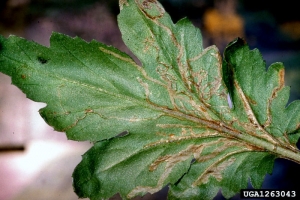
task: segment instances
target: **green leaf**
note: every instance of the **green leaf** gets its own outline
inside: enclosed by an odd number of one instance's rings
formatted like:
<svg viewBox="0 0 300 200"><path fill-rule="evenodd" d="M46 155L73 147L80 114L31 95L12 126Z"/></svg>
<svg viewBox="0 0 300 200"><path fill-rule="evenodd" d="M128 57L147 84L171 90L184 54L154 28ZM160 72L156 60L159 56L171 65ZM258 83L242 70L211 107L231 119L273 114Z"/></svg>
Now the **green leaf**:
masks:
<svg viewBox="0 0 300 200"><path fill-rule="evenodd" d="M118 193L125 199L158 191L169 183L169 199L212 199L221 188L226 199L231 197L247 186L249 179L254 188L261 188L265 174L272 172L274 160L280 157L300 163L300 153L295 145L300 135L300 104L298 100L286 106L289 95L289 88L284 86L284 71L282 63L275 63L266 70L265 64L258 50L250 50L243 39L238 39L229 44L222 59L218 50L214 45L203 50L201 33L191 23L188 19L183 19L174 24L162 6L156 0L120 0L121 11L118 20L124 42L141 62L142 66L137 65L129 56L112 47L93 41L88 43L78 38L72 38L55 32L51 37L49 48L25 40L14 36L7 38L0 37L0 71L12 77L12 82L22 90L31 100L48 103L46 107L39 111L46 122L58 131L66 132L69 139L81 141L86 140L95 142L94 146L84 154L82 160L73 173L75 191L79 197L88 197L92 199L106 199ZM229 108L228 93L234 106Z"/></svg>

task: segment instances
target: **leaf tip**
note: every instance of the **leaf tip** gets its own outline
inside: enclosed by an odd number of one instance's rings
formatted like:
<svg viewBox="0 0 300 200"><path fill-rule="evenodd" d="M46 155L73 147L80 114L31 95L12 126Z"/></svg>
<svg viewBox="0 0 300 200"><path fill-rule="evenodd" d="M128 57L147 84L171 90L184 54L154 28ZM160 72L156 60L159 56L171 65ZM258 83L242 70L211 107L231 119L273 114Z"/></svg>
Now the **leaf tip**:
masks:
<svg viewBox="0 0 300 200"><path fill-rule="evenodd" d="M151 19L158 19L164 16L165 12L165 11L162 5L156 0L141 0L138 6L139 6L142 11L145 15Z"/></svg>
<svg viewBox="0 0 300 200"><path fill-rule="evenodd" d="M62 40L66 38L71 38L71 37L61 33L56 32L52 32L51 36L50 37L50 47L51 45L51 44L56 43L53 41L58 40Z"/></svg>
<svg viewBox="0 0 300 200"><path fill-rule="evenodd" d="M239 37L235 39L228 44L226 48L227 49L237 46L236 47L244 46L247 45L247 42L242 38Z"/></svg>
<svg viewBox="0 0 300 200"><path fill-rule="evenodd" d="M120 10L122 10L124 5L128 6L129 5L127 1L128 0L119 0L119 4Z"/></svg>

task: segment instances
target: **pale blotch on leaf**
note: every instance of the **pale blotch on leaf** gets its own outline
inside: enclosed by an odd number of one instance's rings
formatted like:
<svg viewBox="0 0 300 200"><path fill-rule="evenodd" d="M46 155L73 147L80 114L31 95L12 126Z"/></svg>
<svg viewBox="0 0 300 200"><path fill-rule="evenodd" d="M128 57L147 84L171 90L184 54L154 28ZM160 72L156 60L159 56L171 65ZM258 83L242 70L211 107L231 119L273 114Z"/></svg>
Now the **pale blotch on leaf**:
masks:
<svg viewBox="0 0 300 200"><path fill-rule="evenodd" d="M146 16L153 20L155 20L161 18L165 13L165 11L163 7L155 0L138 0L138 2L137 2L139 7Z"/></svg>
<svg viewBox="0 0 300 200"><path fill-rule="evenodd" d="M127 0L119 0L119 4L120 10L122 10L124 5L128 6L128 4Z"/></svg>
<svg viewBox="0 0 300 200"><path fill-rule="evenodd" d="M231 157L231 158L221 163L221 164L211 168L208 170L206 172L201 178L200 180L195 181L193 185L195 185L204 184L208 182L210 177L212 177L216 178L216 180L220 182L222 179L222 173L226 168L234 163L236 159L233 157Z"/></svg>

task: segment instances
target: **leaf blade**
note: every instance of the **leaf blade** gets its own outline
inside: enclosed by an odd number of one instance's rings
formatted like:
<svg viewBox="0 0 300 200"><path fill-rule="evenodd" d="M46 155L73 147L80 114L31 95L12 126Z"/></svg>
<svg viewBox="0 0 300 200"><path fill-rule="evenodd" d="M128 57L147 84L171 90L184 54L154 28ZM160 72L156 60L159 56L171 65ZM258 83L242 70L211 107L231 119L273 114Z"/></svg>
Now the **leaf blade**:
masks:
<svg viewBox="0 0 300 200"><path fill-rule="evenodd" d="M66 131L70 139L96 141L110 138L127 129L126 125L130 127L131 121L141 121L158 117L162 114L148 107L144 100L145 96L145 90L137 78L143 80L142 72L136 69L137 66L130 57L112 48L96 42L87 43L77 38L73 39L63 35L54 33L51 39L51 47L47 48L15 37L11 37L3 44L4 48L9 48L14 49L16 57L11 59L5 55L6 52L2 51L3 63L1 71L10 75L14 83L26 93L28 98L47 103L47 107L40 110L41 114L47 123L53 126L59 131ZM41 64L37 58L47 55L52 57L47 63ZM117 124L121 124L120 121L125 125L114 131L109 128ZM103 129L109 132L105 135L94 135L93 137L94 132L104 131L100 129ZM85 57L84 63L74 56L75 53L84 54L79 57ZM92 61L89 61L89 57L84 52L95 52ZM122 63L125 67L121 68L114 64L114 59ZM112 120L111 124L105 125L104 121L110 117ZM82 120L89 125L85 126L78 125ZM17 47L17 45L27 47L27 52L23 49ZM112 74L114 75L103 77L100 73ZM136 114L135 109L141 110L140 115ZM124 78L120 77L126 73L130 75ZM126 113L121 114L121 110L126 110ZM100 127L98 121L104 126ZM47 84L42 84L45 80ZM28 51L31 55L27 56ZM108 60L102 60L108 57Z"/></svg>
<svg viewBox="0 0 300 200"><path fill-rule="evenodd" d="M250 50L245 41L238 39L230 44L225 52L225 62L227 62L227 67L231 68L235 82L233 83L235 90L233 94L233 104L244 105L246 106L236 106L235 111L241 120L248 118L244 121L248 124L249 120L255 126L254 128L261 132L261 136L266 138L270 143L287 146L297 152L296 141L290 139L293 134L298 135L299 125L300 115L298 111L300 106L299 101L296 101L287 106L289 95L289 88L284 85L284 68L282 63L275 63L270 66L266 72L265 68L265 64L258 50ZM249 81L250 77L258 77L259 81L255 82L256 79ZM254 67L258 69L256 73L249 70ZM255 61L252 62L248 61L250 57ZM286 120L290 121L292 123L286 123ZM243 107L247 107L248 108L243 110ZM294 112L290 111L293 107ZM244 111L246 110L250 111L247 113ZM250 129L249 125L247 128ZM261 92L263 90L266 92Z"/></svg>

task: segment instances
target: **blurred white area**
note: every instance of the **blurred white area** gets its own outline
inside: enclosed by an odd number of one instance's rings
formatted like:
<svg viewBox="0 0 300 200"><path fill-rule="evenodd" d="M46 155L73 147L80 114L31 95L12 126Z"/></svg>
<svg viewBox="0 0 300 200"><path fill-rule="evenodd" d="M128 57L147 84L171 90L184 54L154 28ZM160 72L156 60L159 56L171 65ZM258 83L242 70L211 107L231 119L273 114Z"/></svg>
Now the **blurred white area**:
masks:
<svg viewBox="0 0 300 200"><path fill-rule="evenodd" d="M39 114L38 110L46 105L43 103L37 103L30 100L17 88L11 84L11 80L7 75L0 74L0 114L0 122L1 126L0 139L0 147L17 147L24 146L25 151L20 151L0 152L0 200L19 200L23 199L38 200L42 199L71 200L78 199L72 188L72 180L71 175L75 167L81 161L81 155L89 149L91 144L87 142L79 142L67 140L65 133L57 132L47 125Z"/></svg>
<svg viewBox="0 0 300 200"><path fill-rule="evenodd" d="M26 148L25 152L20 152L0 153L0 200L19 200L24 199L29 200L44 200L48 199L63 200L73 200L78 199L72 188L72 180L71 175L76 165L80 162L82 154L89 148L89 144L81 144L77 142L68 141L44 140L32 140L26 144Z"/></svg>
<svg viewBox="0 0 300 200"><path fill-rule="evenodd" d="M10 145L15 146L21 146L26 140L25 133L29 133L29 128L26 123L28 119L29 114L29 110L28 104L29 100L26 99L24 94L16 87L11 85L11 81L9 77L0 73L0 146L6 146Z"/></svg>

